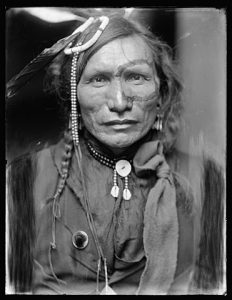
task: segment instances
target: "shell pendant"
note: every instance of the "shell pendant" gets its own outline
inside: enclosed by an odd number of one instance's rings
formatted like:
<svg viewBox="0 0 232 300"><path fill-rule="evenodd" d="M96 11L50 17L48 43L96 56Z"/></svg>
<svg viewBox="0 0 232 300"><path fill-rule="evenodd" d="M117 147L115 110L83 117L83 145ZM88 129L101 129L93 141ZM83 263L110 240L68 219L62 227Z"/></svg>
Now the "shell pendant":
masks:
<svg viewBox="0 0 232 300"><path fill-rule="evenodd" d="M120 160L116 163L115 168L116 171L120 176L125 178L125 186L123 192L123 199L126 200L130 200L131 198L131 193L128 187L128 176L130 173L132 168L131 167L131 163L126 160Z"/></svg>

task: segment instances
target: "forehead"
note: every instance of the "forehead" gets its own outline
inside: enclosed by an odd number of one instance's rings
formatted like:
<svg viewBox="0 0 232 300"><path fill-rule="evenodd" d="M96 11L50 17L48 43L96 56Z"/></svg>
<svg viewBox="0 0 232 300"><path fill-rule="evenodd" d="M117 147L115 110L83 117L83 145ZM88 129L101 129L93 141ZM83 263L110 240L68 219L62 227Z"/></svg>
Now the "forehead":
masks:
<svg viewBox="0 0 232 300"><path fill-rule="evenodd" d="M91 57L86 66L84 72L88 72L90 70L95 69L117 69L122 66L140 65L143 64L151 66L152 62L152 54L150 49L147 45L143 39L138 36L132 36L128 37L116 39L109 43L105 45L100 49Z"/></svg>

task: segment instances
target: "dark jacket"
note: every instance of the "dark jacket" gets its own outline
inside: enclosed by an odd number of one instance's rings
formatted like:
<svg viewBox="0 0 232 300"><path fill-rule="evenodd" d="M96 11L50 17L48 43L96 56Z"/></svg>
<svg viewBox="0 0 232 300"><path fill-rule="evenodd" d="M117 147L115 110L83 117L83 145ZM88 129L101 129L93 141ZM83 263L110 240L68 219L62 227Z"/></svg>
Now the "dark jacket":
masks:
<svg viewBox="0 0 232 300"><path fill-rule="evenodd" d="M31 277L28 281L32 283L33 293L44 293L87 294L95 290L97 257L93 239L87 221L85 213L79 172L76 168L75 156L73 156L67 184L59 200L61 217L56 223L55 233L57 246L55 250L51 250L52 232L52 199L56 190L64 144L61 140L57 145L45 149L14 162L15 176L20 170L25 173L29 170L31 174L30 180L33 187L30 195L23 199L25 205L33 199L33 205L29 206L27 213L28 220L24 222L24 227L28 224L30 228L24 229L17 241L20 245L18 250L18 254L25 250L22 240L28 233L31 238L27 244L27 256L16 258L17 250L9 251L17 262L19 270L24 268L20 264L27 262L25 269L27 276L31 273ZM174 172L173 176L176 189L176 203L178 219L178 248L175 267L174 279L167 294L184 294L188 293L190 283L193 275L195 259L196 234L194 230L194 218L196 211L194 205L194 194L187 180L182 176ZM116 270L114 270L114 264L112 261L112 271L109 267L110 278L109 283L117 293L126 294L134 293L137 289L143 269L146 267L146 259L142 253L138 252L133 258L131 265L126 261L128 257L121 255L116 262ZM90 198L106 197L112 185L112 171L93 159L85 149L84 153L87 173L85 175L89 184ZM152 186L155 180L133 179L131 187L137 197L144 197ZM79 250L74 247L72 241L73 234L78 230L82 230L86 232L89 238L88 246L84 250ZM21 277L21 282L27 282L24 273L20 275L11 259L10 264L10 272L12 281L20 282L19 277ZM123 237L123 230L125 222L121 221L117 232L119 245ZM112 249L112 237L105 241L104 248L107 254L108 249ZM96 219L98 223L104 217L104 206L101 215L96 216L100 209L95 206ZM104 288L104 270L100 271L100 285ZM104 231L99 235L104 238ZM125 248L117 247L118 251ZM18 185L23 182L18 179ZM24 211L22 215L25 219ZM101 229L101 224L97 227Z"/></svg>

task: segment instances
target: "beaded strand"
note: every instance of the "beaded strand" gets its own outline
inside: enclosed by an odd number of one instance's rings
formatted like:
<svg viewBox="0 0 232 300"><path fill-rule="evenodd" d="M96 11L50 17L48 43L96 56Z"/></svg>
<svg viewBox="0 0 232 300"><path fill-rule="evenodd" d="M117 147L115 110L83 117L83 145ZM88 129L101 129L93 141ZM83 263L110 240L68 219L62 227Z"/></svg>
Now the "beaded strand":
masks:
<svg viewBox="0 0 232 300"><path fill-rule="evenodd" d="M97 160L103 164L113 169L115 168L116 159L111 159L107 157L102 155L93 148L90 143L87 143L88 148L91 155Z"/></svg>
<svg viewBox="0 0 232 300"><path fill-rule="evenodd" d="M113 186L111 190L111 195L115 198L117 198L119 194L119 188L117 184L117 172L115 167L114 169L113 182Z"/></svg>
<svg viewBox="0 0 232 300"><path fill-rule="evenodd" d="M77 146L79 143L78 124L78 118L79 116L77 112L77 101L76 97L77 93L76 72L77 66L77 61L79 54L78 52L73 55L71 69L71 115L72 133L73 141Z"/></svg>

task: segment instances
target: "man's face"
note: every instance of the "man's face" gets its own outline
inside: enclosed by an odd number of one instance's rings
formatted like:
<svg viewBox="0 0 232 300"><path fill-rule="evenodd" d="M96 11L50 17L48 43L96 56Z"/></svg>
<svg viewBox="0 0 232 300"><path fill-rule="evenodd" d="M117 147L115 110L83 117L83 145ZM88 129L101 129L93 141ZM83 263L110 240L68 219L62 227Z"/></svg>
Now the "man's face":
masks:
<svg viewBox="0 0 232 300"><path fill-rule="evenodd" d="M115 153L119 153L146 135L154 123L156 115L157 91L159 82L153 64L151 51L143 40L138 35L115 40L105 45L90 58L83 72L77 87L77 95L81 111L83 122L88 131L100 141L112 149Z"/></svg>

